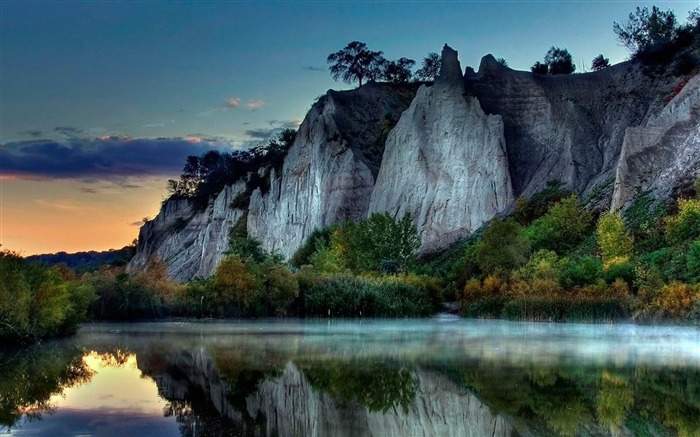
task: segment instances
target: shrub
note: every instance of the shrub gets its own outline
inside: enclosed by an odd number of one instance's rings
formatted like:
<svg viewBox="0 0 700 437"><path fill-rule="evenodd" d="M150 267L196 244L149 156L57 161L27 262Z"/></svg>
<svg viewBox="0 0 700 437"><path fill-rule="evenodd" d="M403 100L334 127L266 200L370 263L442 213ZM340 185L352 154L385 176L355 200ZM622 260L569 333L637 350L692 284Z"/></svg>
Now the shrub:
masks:
<svg viewBox="0 0 700 437"><path fill-rule="evenodd" d="M248 308L253 302L254 297L259 287L258 280L253 275L248 267L238 255L230 255L220 262L215 272L213 285L216 292L217 304L220 308L217 310L221 313L225 307L234 303L240 308Z"/></svg>
<svg viewBox="0 0 700 437"><path fill-rule="evenodd" d="M557 181L549 181L544 189L534 195L528 200L522 197L517 199L514 213L514 217L521 225L525 226L529 224L534 220L545 214L549 208L572 194L566 189L562 183Z"/></svg>
<svg viewBox="0 0 700 437"><path fill-rule="evenodd" d="M558 283L566 290L571 290L577 287L582 287L596 283L602 277L602 264L599 259L592 257L584 257L577 260L573 260L566 258L562 259L561 266L558 276Z"/></svg>
<svg viewBox="0 0 700 437"><path fill-rule="evenodd" d="M636 278L635 267L632 263L626 262L619 263L615 263L611 264L604 269L603 274L603 278L607 284L611 284L618 280L623 280L630 288L635 282Z"/></svg>
<svg viewBox="0 0 700 437"><path fill-rule="evenodd" d="M655 303L662 313L663 317L678 319L686 319L693 307L694 303L698 298L697 296L698 292L697 288L687 284L676 281L674 281L669 284L662 287L655 299Z"/></svg>
<svg viewBox="0 0 700 437"><path fill-rule="evenodd" d="M275 315L283 316L287 315L289 306L295 301L299 295L299 284L293 273L283 265L268 261L263 265L264 281L264 300L271 308Z"/></svg>
<svg viewBox="0 0 700 437"><path fill-rule="evenodd" d="M422 316L430 314L432 310L430 302L426 294L416 287L396 281L392 281L376 283L368 280L350 276L333 276L319 279L305 294L304 299L306 315L317 316L348 317L389 317Z"/></svg>
<svg viewBox="0 0 700 437"><path fill-rule="evenodd" d="M673 216L667 217L665 223L665 228L667 241L671 244L679 244L693 240L700 237L700 200L696 199L680 199L678 206L679 210L677 215Z"/></svg>
<svg viewBox="0 0 700 437"><path fill-rule="evenodd" d="M576 195L567 198L549 208L545 215L535 220L526 230L526 234L531 243L533 250L547 249L555 252L560 255L564 255L572 250L584 239L590 226L592 216L590 212L582 208Z"/></svg>
<svg viewBox="0 0 700 437"><path fill-rule="evenodd" d="M529 256L530 246L521 226L514 219L507 219L503 220L496 218L490 224L485 232L482 240L475 253L475 258L479 267L486 273L505 272L518 268L526 263Z"/></svg>
<svg viewBox="0 0 700 437"><path fill-rule="evenodd" d="M555 279L559 268L559 264L560 260L555 252L548 250L540 250L532 255L528 263L519 270L523 278L528 281L532 281L536 279Z"/></svg>
<svg viewBox="0 0 700 437"><path fill-rule="evenodd" d="M688 280L695 283L700 282L700 238L691 243L688 252L686 256L686 261L688 276Z"/></svg>
<svg viewBox="0 0 700 437"><path fill-rule="evenodd" d="M327 247L330 243L330 228L325 228L321 229L316 229L309 235L301 246L297 249L289 260L289 262L292 266L299 267L303 265L311 263L310 259L316 250L319 244L325 244Z"/></svg>

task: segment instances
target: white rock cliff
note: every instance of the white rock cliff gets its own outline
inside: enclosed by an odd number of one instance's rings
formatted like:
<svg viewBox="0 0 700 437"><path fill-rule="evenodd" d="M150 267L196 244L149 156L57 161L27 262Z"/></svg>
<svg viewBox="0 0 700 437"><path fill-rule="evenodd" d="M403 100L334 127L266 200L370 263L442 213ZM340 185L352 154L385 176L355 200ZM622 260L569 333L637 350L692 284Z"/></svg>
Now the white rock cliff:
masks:
<svg viewBox="0 0 700 437"><path fill-rule="evenodd" d="M410 212L421 236L421 251L426 252L443 248L472 232L508 206L513 200L502 118L497 115L485 115L476 97L464 96L464 82L456 52L446 45L442 54L441 72L432 87L421 86L409 109L405 111L387 139L382 165L370 201L369 214L387 212L399 218Z"/></svg>

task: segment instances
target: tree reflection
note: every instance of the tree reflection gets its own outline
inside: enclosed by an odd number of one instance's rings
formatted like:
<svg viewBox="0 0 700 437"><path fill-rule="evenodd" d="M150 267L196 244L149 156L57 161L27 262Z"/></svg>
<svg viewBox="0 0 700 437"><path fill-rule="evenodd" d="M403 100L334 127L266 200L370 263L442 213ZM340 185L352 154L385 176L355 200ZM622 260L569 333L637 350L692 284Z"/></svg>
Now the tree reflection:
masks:
<svg viewBox="0 0 700 437"><path fill-rule="evenodd" d="M29 421L41 419L42 415L53 413L56 407L50 400L53 395L62 393L64 389L89 381L94 373L83 360L83 351L76 347L70 347L54 342L48 342L19 351L4 351L0 352L0 375L0 428L5 427L9 429L18 426L22 419Z"/></svg>
<svg viewBox="0 0 700 437"><path fill-rule="evenodd" d="M392 365L376 360L363 359L347 361L323 361L302 365L302 370L314 388L326 392L331 396L339 400L350 403L356 403L368 408L369 411L386 413L389 409L399 407L406 411L413 402L419 385L419 381L412 371L405 367Z"/></svg>

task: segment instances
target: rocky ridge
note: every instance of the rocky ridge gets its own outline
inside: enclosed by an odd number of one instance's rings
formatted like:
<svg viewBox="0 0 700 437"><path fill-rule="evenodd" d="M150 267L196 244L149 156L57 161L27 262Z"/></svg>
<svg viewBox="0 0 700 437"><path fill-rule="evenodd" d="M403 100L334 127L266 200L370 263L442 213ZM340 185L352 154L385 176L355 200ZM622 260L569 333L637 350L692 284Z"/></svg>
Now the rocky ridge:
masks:
<svg viewBox="0 0 700 437"><path fill-rule="evenodd" d="M455 51L447 47L443 52L443 70L433 86L407 87L370 83L351 91L330 91L316 102L306 116L279 174L272 173L270 192L257 191L252 194L247 217L248 233L261 242L264 249L289 257L315 228L367 217L370 213L387 211L397 216L411 212L421 237L423 252L441 249L463 237L500 212L509 210L518 196L530 196L543 188L548 181L559 181L585 196L597 192L600 209L618 209L627 205L636 190L648 190L657 196L667 196L700 173L700 151L698 78L646 72L638 63L626 62L592 73L550 76L511 70L497 63L491 54L483 58L477 72L468 67L463 75ZM141 269L152 254L166 261L172 278L181 281L212 274L228 243L228 230L245 212L228 205L241 187L233 186L225 189L203 213L193 213L183 201L167 201L157 218L142 227L136 256L129 266L130 271ZM172 224L187 221L183 229Z"/></svg>

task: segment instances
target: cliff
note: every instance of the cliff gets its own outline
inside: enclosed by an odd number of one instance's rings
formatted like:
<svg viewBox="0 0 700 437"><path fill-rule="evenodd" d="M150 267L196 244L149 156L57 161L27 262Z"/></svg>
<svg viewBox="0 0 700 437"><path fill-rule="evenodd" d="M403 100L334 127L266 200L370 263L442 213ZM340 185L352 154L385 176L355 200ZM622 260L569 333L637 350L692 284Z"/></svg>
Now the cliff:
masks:
<svg viewBox="0 0 700 437"><path fill-rule="evenodd" d="M170 277L175 281L184 282L195 277L210 277L228 249L228 236L231 228L246 212L230 206L233 199L246 188L243 181L225 188L203 212L194 212L187 199L169 200L164 203L159 214L141 227L135 255L127 266L127 271L137 271L145 268L150 258L155 257L162 260L166 263Z"/></svg>
<svg viewBox="0 0 700 437"><path fill-rule="evenodd" d="M260 241L264 250L278 252L288 259L314 229L349 220L360 220L366 216L371 196L384 148L382 130L388 130L410 103L414 94L413 88L371 83L356 90L343 92L330 91L313 106L301 125L285 160L281 175L271 176L271 190L265 196L257 189L251 197L248 225L249 234Z"/></svg>
<svg viewBox="0 0 700 437"><path fill-rule="evenodd" d="M433 86L420 88L409 109L405 111L387 139L382 165L370 201L369 214L387 211L399 218L410 212L421 235L421 250L425 252L441 249L470 233L507 207L513 200L503 123L501 116L485 114L475 96L465 96L465 85L456 51L446 46L442 53L441 71Z"/></svg>
<svg viewBox="0 0 700 437"><path fill-rule="evenodd" d="M629 61L592 73L550 76L512 70L497 63L491 54L483 58L477 72L468 67L463 74L455 51L445 46L440 76L433 85L397 85L370 83L351 91L330 91L314 104L300 127L279 174L271 172L269 192L253 191L248 209L247 228L250 236L261 241L263 249L290 257L312 230L347 220L360 220L372 213L387 211L399 217L410 212L419 231L423 253L443 248L465 236L499 213L510 210L518 196L530 196L543 188L548 181L560 181L584 196L595 193L598 209L623 208L637 190L648 190L661 197L677 192L700 172L699 78L647 71L639 64ZM128 267L132 271L143 267L151 254L165 259L174 280L211 275L227 244L228 230L245 211L229 208L230 199L243 188L233 185L220 194L204 213L193 213L183 201L167 201L158 217L142 227L136 256Z"/></svg>

